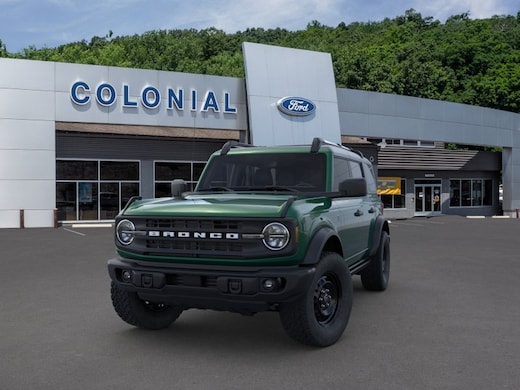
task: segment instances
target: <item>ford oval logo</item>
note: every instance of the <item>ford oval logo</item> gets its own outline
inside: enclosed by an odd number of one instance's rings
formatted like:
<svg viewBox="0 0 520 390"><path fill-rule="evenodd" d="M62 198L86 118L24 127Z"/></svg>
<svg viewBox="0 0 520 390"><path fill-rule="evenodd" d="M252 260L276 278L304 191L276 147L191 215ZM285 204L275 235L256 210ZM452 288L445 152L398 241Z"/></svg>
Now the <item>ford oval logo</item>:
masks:
<svg viewBox="0 0 520 390"><path fill-rule="evenodd" d="M297 116L305 116L310 115L316 110L316 105L311 101L307 99L299 97L284 97L277 102L277 106L280 111L288 115Z"/></svg>

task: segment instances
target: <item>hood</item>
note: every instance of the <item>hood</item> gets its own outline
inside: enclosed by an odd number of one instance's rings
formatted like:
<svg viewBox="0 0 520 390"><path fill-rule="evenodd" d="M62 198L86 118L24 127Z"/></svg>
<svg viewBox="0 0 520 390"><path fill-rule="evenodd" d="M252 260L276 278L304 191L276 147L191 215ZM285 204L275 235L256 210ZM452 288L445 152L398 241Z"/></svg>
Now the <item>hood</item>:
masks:
<svg viewBox="0 0 520 390"><path fill-rule="evenodd" d="M161 216L168 217L172 216L189 217L206 217L210 216L235 217L281 217L286 213L288 206L297 198L293 195L283 194L251 194L229 193L220 193L216 194L192 194L180 199L172 198L163 198L135 201L121 213L127 216Z"/></svg>

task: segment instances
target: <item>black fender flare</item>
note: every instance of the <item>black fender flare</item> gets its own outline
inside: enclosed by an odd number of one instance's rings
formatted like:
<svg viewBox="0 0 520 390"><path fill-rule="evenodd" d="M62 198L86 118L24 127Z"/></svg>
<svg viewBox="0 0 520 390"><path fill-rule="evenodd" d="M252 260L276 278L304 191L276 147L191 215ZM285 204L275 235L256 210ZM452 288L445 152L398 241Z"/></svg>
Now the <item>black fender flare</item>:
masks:
<svg viewBox="0 0 520 390"><path fill-rule="evenodd" d="M312 265L318 263L326 243L333 237L337 240L338 247L336 252L338 252L342 257L343 255L340 241L335 231L329 227L324 227L319 230L313 237L307 249L307 251L302 263L302 265Z"/></svg>
<svg viewBox="0 0 520 390"><path fill-rule="evenodd" d="M370 249L369 256L371 257L375 255L379 247L381 239L382 231L386 231L390 236L388 221L382 216L378 216L374 224L372 235L372 244Z"/></svg>

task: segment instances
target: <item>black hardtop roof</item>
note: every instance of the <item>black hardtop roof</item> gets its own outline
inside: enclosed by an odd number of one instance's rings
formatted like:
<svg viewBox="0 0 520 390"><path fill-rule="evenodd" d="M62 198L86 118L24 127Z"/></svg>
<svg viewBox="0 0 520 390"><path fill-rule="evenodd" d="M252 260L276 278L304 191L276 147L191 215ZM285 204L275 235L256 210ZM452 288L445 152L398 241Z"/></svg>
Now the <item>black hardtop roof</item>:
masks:
<svg viewBox="0 0 520 390"><path fill-rule="evenodd" d="M316 153L323 147L328 147L335 151L342 152L352 153L356 154L363 159L366 159L361 152L352 149L339 143L328 141L318 137L315 137L309 149L309 153ZM232 140L225 143L222 148L220 152L221 155L227 155L231 149L236 148L249 148L260 147L251 144L243 143L233 140ZM280 145L276 147L306 146L308 145Z"/></svg>

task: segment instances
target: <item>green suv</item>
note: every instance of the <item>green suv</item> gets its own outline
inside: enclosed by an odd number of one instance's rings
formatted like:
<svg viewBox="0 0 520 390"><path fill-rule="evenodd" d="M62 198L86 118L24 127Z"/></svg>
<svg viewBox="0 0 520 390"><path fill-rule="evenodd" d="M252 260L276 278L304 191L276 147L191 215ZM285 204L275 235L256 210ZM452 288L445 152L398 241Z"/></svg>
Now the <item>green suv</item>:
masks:
<svg viewBox="0 0 520 390"><path fill-rule="evenodd" d="M174 180L172 187L173 198L144 199L133 198L116 218L115 239L118 257L108 261L113 306L120 317L129 324L146 329L162 329L174 322L184 310L192 308L222 310L248 314L264 311L278 311L284 328L292 338L305 344L323 347L335 343L342 335L350 316L353 294L352 275L360 275L365 290L385 291L388 283L390 260L389 224L383 216L381 203L376 192L376 182L371 163L360 154L345 147L316 138L311 145L295 146L256 147L231 141L211 156L194 191L186 192L183 180Z"/></svg>

